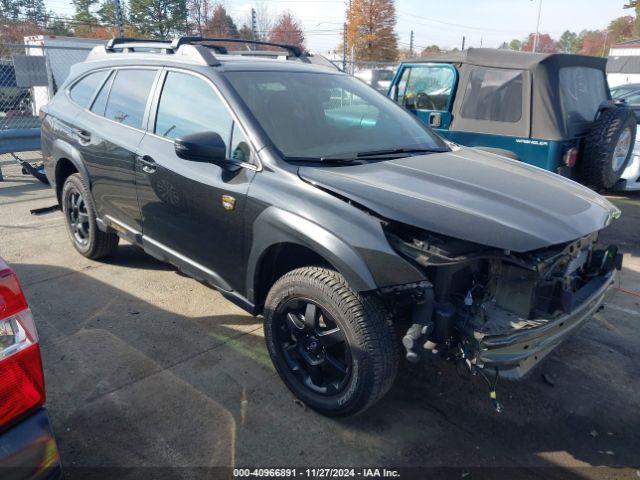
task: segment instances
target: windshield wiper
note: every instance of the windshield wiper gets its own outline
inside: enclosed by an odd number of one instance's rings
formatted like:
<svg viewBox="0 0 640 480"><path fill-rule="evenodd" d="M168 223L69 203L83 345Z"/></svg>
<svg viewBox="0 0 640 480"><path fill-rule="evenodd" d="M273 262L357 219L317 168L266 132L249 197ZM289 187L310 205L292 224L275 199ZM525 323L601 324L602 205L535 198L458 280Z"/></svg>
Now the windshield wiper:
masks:
<svg viewBox="0 0 640 480"><path fill-rule="evenodd" d="M326 162L332 161L357 162L358 160L377 159L393 159L405 157L411 154L434 153L439 153L447 151L446 149L439 149L435 148L431 149L419 148L396 148L398 149L379 150L360 152L350 156L345 154L339 155L330 155L322 157L319 161Z"/></svg>
<svg viewBox="0 0 640 480"><path fill-rule="evenodd" d="M332 156L324 157L294 157L288 156L284 159L288 161L299 162L309 162L313 163L315 162L335 164L344 165L353 165L362 164L363 161L355 157L346 157L340 156L330 157Z"/></svg>
<svg viewBox="0 0 640 480"><path fill-rule="evenodd" d="M379 156L400 154L423 153L439 153L447 151L441 148L398 148L396 149L378 150L362 152L357 153L356 157L358 158Z"/></svg>

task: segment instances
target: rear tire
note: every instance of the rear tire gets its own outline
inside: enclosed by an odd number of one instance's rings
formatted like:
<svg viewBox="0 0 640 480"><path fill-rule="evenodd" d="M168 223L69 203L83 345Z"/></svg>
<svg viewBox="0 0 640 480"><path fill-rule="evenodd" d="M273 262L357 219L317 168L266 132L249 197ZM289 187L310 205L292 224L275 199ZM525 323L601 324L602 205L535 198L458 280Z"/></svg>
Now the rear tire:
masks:
<svg viewBox="0 0 640 480"><path fill-rule="evenodd" d="M616 184L630 160L633 150L637 127L637 120L632 110L624 107L610 107L601 111L586 139L583 158L579 161L579 176L583 183L597 190L608 189Z"/></svg>
<svg viewBox="0 0 640 480"><path fill-rule="evenodd" d="M287 273L274 284L267 297L264 313L264 329L267 346L276 370L289 389L308 406L323 414L331 416L347 416L362 412L382 398L391 386L397 373L399 354L394 329L384 305L377 298L360 295L351 289L342 275L335 271L318 267L304 267ZM311 321L318 327L314 330L308 327ZM334 338L328 343L326 338Z"/></svg>
<svg viewBox="0 0 640 480"><path fill-rule="evenodd" d="M120 238L115 234L102 232L97 226L95 208L91 194L79 173L75 173L66 178L62 189L61 198L61 206L72 242L77 251L84 256L91 259L98 259L112 254L117 247Z"/></svg>

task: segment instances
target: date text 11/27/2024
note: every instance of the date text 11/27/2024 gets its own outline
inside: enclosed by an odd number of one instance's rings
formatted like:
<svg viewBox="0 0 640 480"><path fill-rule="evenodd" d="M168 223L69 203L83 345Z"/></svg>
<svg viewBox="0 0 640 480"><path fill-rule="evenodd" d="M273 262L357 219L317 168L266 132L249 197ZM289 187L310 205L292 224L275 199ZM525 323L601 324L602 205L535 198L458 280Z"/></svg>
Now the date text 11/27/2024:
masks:
<svg viewBox="0 0 640 480"><path fill-rule="evenodd" d="M397 470L381 468L306 468L302 469L290 468L265 468L245 469L239 468L233 470L233 478L247 478L251 477L266 478L349 478L399 478L400 474Z"/></svg>

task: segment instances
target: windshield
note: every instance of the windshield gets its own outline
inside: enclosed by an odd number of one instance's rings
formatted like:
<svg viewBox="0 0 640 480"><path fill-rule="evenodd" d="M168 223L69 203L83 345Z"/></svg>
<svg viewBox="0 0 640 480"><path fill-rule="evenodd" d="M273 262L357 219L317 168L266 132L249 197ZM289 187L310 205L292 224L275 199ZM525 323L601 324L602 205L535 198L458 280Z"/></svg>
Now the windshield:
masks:
<svg viewBox="0 0 640 480"><path fill-rule="evenodd" d="M414 116L362 82L345 75L319 73L273 72L228 72L227 76L236 90L276 147L288 159L312 159L342 156L354 156L360 153L381 150L415 150L442 151L447 149L446 144Z"/></svg>

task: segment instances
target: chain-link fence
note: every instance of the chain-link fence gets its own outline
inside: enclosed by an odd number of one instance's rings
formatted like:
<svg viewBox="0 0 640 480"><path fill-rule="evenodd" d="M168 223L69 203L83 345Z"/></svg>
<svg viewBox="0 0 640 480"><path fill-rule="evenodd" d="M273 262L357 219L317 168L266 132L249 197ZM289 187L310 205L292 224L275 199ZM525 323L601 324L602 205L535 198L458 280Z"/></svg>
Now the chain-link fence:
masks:
<svg viewBox="0 0 640 480"><path fill-rule="evenodd" d="M41 107L47 103L67 77L72 65L85 59L91 49L91 45L73 45L77 40L68 38L66 45L46 45L43 37L35 37L33 41L22 44L0 44L0 170L4 164L16 161L18 152L38 151L40 144L40 126L38 113Z"/></svg>

